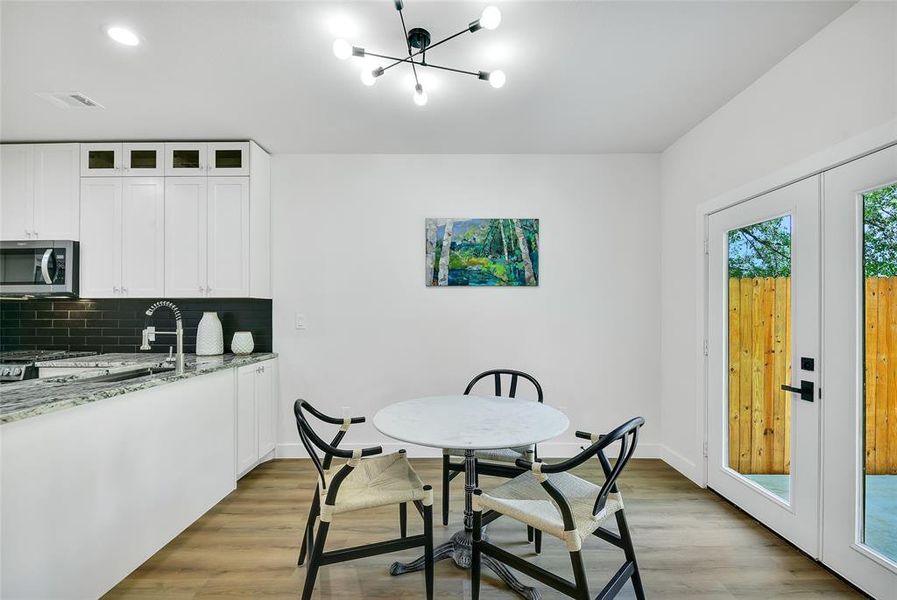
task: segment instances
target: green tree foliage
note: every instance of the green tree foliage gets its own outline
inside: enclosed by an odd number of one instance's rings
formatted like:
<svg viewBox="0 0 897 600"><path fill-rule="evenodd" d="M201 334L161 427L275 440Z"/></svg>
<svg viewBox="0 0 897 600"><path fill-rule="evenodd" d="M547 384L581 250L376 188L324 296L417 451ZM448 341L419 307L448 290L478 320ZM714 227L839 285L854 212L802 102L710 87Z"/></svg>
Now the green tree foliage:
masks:
<svg viewBox="0 0 897 600"><path fill-rule="evenodd" d="M864 194L864 269L866 277L878 276L883 277L897 276L897 185L893 185Z"/></svg>
<svg viewBox="0 0 897 600"><path fill-rule="evenodd" d="M756 277L788 277L791 273L791 220L790 215L747 226L729 233L729 276L741 278Z"/></svg>
<svg viewBox="0 0 897 600"><path fill-rule="evenodd" d="M734 277L771 277L790 276L791 264L791 222L790 215L744 227L729 233L729 276ZM864 234L863 244L864 252L864 276L869 277L888 277L897 276L897 183L865 194L863 200Z"/></svg>

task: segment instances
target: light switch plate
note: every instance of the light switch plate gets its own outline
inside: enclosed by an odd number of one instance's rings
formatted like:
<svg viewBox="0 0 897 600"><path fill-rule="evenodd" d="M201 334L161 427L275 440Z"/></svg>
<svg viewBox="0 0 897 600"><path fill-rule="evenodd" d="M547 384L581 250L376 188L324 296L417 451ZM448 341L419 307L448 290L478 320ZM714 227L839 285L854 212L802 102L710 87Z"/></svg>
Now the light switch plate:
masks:
<svg viewBox="0 0 897 600"><path fill-rule="evenodd" d="M298 330L307 330L307 324L305 315L297 312L295 315L295 328Z"/></svg>

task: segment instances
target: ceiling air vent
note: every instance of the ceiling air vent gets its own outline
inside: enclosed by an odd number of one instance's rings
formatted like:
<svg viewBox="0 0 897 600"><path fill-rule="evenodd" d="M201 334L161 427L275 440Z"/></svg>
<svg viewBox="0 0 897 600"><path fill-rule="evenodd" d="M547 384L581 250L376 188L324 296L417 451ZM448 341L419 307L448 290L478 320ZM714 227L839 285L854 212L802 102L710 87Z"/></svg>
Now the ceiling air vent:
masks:
<svg viewBox="0 0 897 600"><path fill-rule="evenodd" d="M104 107L81 92L37 92L36 95L47 100L57 106L64 108L104 108Z"/></svg>

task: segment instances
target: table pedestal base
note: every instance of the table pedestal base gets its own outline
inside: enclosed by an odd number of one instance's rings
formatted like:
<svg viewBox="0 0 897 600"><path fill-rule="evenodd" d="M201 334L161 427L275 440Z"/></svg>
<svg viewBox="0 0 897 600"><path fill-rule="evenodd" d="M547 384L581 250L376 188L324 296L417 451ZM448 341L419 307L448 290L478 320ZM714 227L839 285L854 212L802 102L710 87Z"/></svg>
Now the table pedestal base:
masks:
<svg viewBox="0 0 897 600"><path fill-rule="evenodd" d="M470 569L472 536L471 532L462 530L452 535L449 541L434 548L434 562L450 558L461 569ZM492 571L511 588L524 598L528 600L541 600L541 593L536 589L523 585L510 571L505 565L488 556L481 554L481 564ZM394 562L390 567L390 574L395 576L422 570L426 564L423 556L411 562L407 563ZM484 528L482 538L485 542L488 537Z"/></svg>

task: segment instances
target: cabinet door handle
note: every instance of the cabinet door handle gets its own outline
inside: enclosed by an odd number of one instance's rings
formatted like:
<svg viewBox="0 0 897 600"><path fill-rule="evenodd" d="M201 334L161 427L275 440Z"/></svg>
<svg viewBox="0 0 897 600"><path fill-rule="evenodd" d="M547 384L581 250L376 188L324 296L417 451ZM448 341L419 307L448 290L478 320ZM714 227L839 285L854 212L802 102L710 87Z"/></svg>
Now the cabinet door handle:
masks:
<svg viewBox="0 0 897 600"><path fill-rule="evenodd" d="M123 293L127 293L127 287L126 289L123 285L121 288L121 292Z"/></svg>
<svg viewBox="0 0 897 600"><path fill-rule="evenodd" d="M113 293L119 293L120 290L119 290L118 286L113 286Z"/></svg>

